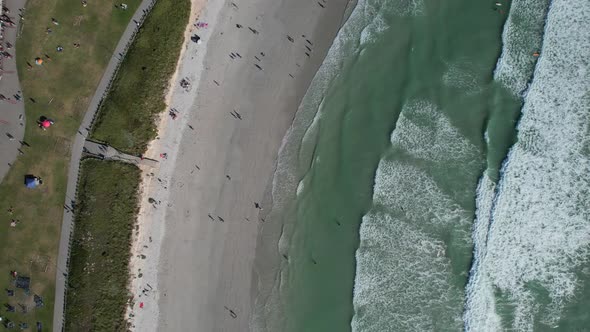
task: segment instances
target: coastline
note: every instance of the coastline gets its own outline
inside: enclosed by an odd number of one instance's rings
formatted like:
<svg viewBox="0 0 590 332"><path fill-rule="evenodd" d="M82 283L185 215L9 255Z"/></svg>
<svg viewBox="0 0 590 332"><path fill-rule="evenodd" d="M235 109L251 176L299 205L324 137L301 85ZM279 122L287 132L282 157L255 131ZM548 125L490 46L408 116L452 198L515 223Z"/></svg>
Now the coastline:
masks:
<svg viewBox="0 0 590 332"><path fill-rule="evenodd" d="M160 248L165 232L165 225L161 221L165 219L165 208L157 209L156 204L150 202L157 197L159 201L167 200L169 192L166 185L159 181L162 178L169 178L174 170L174 162L168 163L160 162L155 169L141 165L137 165L142 171L142 180L140 184L140 208L136 222L137 227L133 235L132 242L130 265L130 291L132 297L129 301L125 315L132 331L145 331L157 325L159 314L158 302L160 294L154 288L158 283L158 265L160 254ZM186 116L179 117L174 122L168 115L168 110L172 104L172 100L181 70L184 57L191 44L190 36L195 30L194 23L199 17L205 5L205 0L191 0L191 11L189 21L184 33L184 40L174 73L170 79L168 88L165 98L166 110L160 114L157 127L158 137L149 144L145 157L161 161L159 154L165 150L171 161L174 160L182 134L182 130L186 125ZM144 307L139 307L142 302Z"/></svg>
<svg viewBox="0 0 590 332"><path fill-rule="evenodd" d="M159 137L151 145L145 156L161 160L158 170L144 170L142 203L134 236L131 264L131 287L134 297L127 313L134 330L189 330L197 326L202 330L246 330L250 325L258 284L253 268L264 214L269 210L271 184L282 139L291 124L300 103L343 21L349 2L304 4L285 1L278 3L267 0L258 0L250 4L212 3L200 8L201 1L193 1L191 17L185 37L189 37L197 15L201 13L199 21L208 23L208 28L195 30L204 42L199 45L186 38L175 76L167 97L169 107L178 109L179 115L174 121L164 112L159 127ZM180 87L179 81L186 77L192 84L187 90ZM160 153L167 153L167 159L158 158ZM229 114L237 111L240 117ZM259 202L261 209L254 207Z"/></svg>
<svg viewBox="0 0 590 332"><path fill-rule="evenodd" d="M276 154L281 129L296 112L292 108L303 84L299 78L290 85L276 79L276 65L268 70L265 59L252 61L262 42L232 27L237 22L247 28L237 13L243 9L232 3L217 12L220 24L210 24L210 32L202 39L213 44L194 48L207 53L196 66L188 54L180 63L188 70L173 80L172 106L180 110L181 117L173 122L164 114L160 139L154 143L151 153L156 156L161 152L168 152L168 159L162 160L160 171L150 175L149 182L156 189L144 193L144 202L151 198L157 203L145 204L153 225L141 225L142 230L157 228L150 236L160 239L141 249L148 259L138 257L156 284L144 277L139 281L150 287L136 290L146 301L139 324L145 330L281 330L268 327L262 315L262 325L253 327L254 303L260 296L259 287L268 283L266 272L276 272L277 261L286 266L293 264L292 251L282 259L272 249L281 245L275 237L282 225L265 215L282 207L272 200L270 191L275 184L271 169L278 173ZM469 137L452 126L458 122L466 128L481 128L439 116L446 98L436 98L442 105L429 105L437 112L421 113L407 96L401 96L403 108L388 142L414 156L421 156L425 172L419 173L413 164L403 169L396 160L381 159L375 177L373 199L387 211L370 211L363 215L362 241L356 256L358 264L353 299L355 309L351 329L422 326L425 330L437 326L461 326L469 321L459 319L465 304L460 296L471 249L468 238L470 226L469 193L449 199L448 193L464 193L464 185L449 186L440 190L432 171L435 167L458 164L467 165L476 158L467 153L460 153L449 158L438 153ZM460 88L451 78L469 77L470 71L460 66L473 48L466 43L466 52L444 53L445 63L426 64L420 69L437 74L440 68L443 79L439 90ZM437 58L437 52L429 52L429 32L416 29L411 47L423 52L423 59ZM264 8L265 14L256 16L255 30L264 32L262 21L272 15L271 21L278 21L275 9L284 12L284 3ZM427 145L426 151L407 144L421 141L425 134L436 143ZM178 88L178 80L186 76L194 83L187 93ZM414 129L411 114L434 120ZM334 256L325 248L331 244L323 240L315 252L322 252L334 263ZM286 64L291 60L284 51L270 52L264 49L266 55L280 56ZM308 297L304 300L327 309L323 301L314 301L322 291ZM305 321L293 311L285 311L291 320ZM307 248L311 238L304 233L300 248ZM335 270L313 255L309 261ZM298 306L309 312L320 312L302 302ZM193 71L203 63L204 75L195 75ZM327 159L319 151L316 160L326 164ZM278 275L278 286L284 286L285 275ZM237 51L247 59L226 56ZM484 103L474 103L476 107L465 107L466 114ZM258 73L253 64L265 63ZM446 234L456 235L451 241L444 238ZM471 29L480 41L479 29ZM470 170L461 169L461 179ZM315 199L326 211L327 204ZM276 38L270 48L283 41ZM295 284L292 277L287 285L291 288ZM420 82L432 82L414 75ZM432 203L426 207L422 204L425 199ZM314 321L314 316L305 316L305 320ZM440 139L436 132L448 134ZM289 16L304 17L287 11ZM274 232L267 232L271 227L279 228ZM334 117L323 120L334 123ZM405 66L407 61L394 61ZM259 203L264 209L255 209ZM237 108L239 118L233 113Z"/></svg>

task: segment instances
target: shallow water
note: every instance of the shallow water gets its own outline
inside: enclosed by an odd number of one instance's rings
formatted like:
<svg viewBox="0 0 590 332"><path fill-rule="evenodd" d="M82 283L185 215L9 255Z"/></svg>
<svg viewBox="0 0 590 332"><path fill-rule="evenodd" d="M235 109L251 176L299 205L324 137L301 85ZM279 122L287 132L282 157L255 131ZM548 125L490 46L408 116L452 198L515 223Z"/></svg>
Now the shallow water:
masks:
<svg viewBox="0 0 590 332"><path fill-rule="evenodd" d="M266 330L303 331L435 331L525 329L557 326L582 327L590 318L580 307L588 304L573 295L589 293L587 251L590 241L588 207L588 162L589 94L587 61L560 50L589 55L587 34L579 24L590 23L589 4L583 0L554 1L548 15L548 1L518 0L500 5L469 1L361 0L342 29L306 97L282 148L273 189L274 208L269 219L283 225L279 242L280 270L268 298L258 304L258 317L264 317ZM566 32L575 35L577 46L557 33L568 15L577 19ZM577 78L565 85L565 77Z"/></svg>

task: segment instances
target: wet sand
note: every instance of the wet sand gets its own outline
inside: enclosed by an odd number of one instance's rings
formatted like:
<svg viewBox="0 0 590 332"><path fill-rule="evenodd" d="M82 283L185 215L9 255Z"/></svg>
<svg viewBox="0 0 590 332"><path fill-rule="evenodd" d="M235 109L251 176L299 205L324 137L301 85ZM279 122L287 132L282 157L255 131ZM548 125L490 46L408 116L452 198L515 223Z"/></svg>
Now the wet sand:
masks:
<svg viewBox="0 0 590 332"><path fill-rule="evenodd" d="M323 60L341 24L348 1L316 2L256 0L252 2L208 2L198 20L209 25L192 31L203 39L200 45L188 40L170 96L170 107L179 111L173 121L166 113L161 124L159 139L153 143L147 156L160 159L160 168L145 171L142 207L134 243L132 266L132 289L135 295L131 322L137 331L245 331L249 329L257 287L256 275L253 270L259 231L265 214L270 208L269 190L275 168L278 149L312 78ZM184 79L191 84L183 89L179 82ZM166 159L158 157L166 152Z"/></svg>

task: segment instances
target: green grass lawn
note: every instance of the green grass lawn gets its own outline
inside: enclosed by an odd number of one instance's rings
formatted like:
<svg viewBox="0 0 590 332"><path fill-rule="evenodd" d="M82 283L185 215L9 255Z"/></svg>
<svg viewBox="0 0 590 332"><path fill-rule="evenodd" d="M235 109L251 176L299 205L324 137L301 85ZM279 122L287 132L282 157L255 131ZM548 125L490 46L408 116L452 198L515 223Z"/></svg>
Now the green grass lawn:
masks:
<svg viewBox="0 0 590 332"><path fill-rule="evenodd" d="M90 159L83 162L77 200L78 204L75 219L74 241L71 254L65 325L67 331L126 331L126 323L124 314L129 296L128 287L128 266L130 255L131 237L138 207L138 187L141 180L139 170L136 166ZM155 116L165 109L164 99L169 80L175 69L183 39L183 34L190 12L190 0L157 2L124 59L115 81L101 109L93 131L93 138L106 142L119 149L131 153L143 153L150 140L156 137Z"/></svg>
<svg viewBox="0 0 590 332"><path fill-rule="evenodd" d="M16 46L16 59L24 95L27 119L25 138L30 147L22 147L25 154L20 156L0 185L0 303L31 303L33 293L43 296L46 305L42 308L32 309L26 314L18 313L6 313L3 307L1 315L17 323L26 322L33 328L36 321L43 322L44 330L51 329L55 288L56 260L66 189L66 178L73 139L84 113L116 45L140 0L126 0L129 7L126 11L116 9L113 5L121 1L88 1L88 7L83 7L80 0L27 0L23 33ZM19 274L31 277L32 295L26 296L21 292L17 292L17 298L8 298L3 288L13 288L10 270L17 270ZM26 189L23 184L25 174L34 174L44 178L44 184L36 189ZM42 115L53 118L57 123L45 132L37 128L36 120ZM32 63L36 57L46 58L44 66L36 66ZM10 227L10 219L21 220L17 227ZM58 45L64 46L64 51L59 53L55 50ZM51 24L52 16L59 22L58 26ZM7 212L11 205L15 211L11 214ZM80 48L74 48L72 43L80 43ZM46 34L46 28L52 28L52 33ZM28 69L27 61L33 65L33 69ZM47 61L46 53L52 60Z"/></svg>
<svg viewBox="0 0 590 332"><path fill-rule="evenodd" d="M131 47L122 65L106 101L103 104L93 129L92 137L97 140L105 142L122 151L135 155L145 152L148 143L156 137L157 133L156 115L165 110L165 95L169 81L175 69L182 45L184 31L187 24L190 12L190 0L180 0L178 1L159 1L152 10L142 27L134 43Z"/></svg>
<svg viewBox="0 0 590 332"><path fill-rule="evenodd" d="M68 278L68 287L65 331L126 331L126 324L124 315L128 292L128 269L132 230L138 208L138 190L141 171L134 165L86 158L81 165L81 175L78 191L74 233L70 261L70 272Z"/></svg>

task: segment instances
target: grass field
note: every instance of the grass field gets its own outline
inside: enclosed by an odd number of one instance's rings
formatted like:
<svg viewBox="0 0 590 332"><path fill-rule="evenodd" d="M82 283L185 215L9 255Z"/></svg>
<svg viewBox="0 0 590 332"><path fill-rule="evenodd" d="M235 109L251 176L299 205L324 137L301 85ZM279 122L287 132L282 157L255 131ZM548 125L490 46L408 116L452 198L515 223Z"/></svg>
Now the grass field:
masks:
<svg viewBox="0 0 590 332"><path fill-rule="evenodd" d="M70 273L68 277L68 287L65 331L126 331L124 315L125 307L128 296L128 269L132 230L138 208L138 188L140 180L140 170L135 165L86 158L81 164L81 175L78 191L74 233L70 261Z"/></svg>
<svg viewBox="0 0 590 332"><path fill-rule="evenodd" d="M132 229L137 213L137 189L141 180L139 169L135 166L90 159L85 161L81 170L81 180L78 190L74 237L71 255L65 325L67 331L126 331L125 312L128 297L128 268ZM183 40L183 34L190 12L190 0L175 1L158 1L151 11L122 63L114 83L103 104L93 129L93 137L126 152L136 154L144 152L148 142L156 137L155 116L165 109L164 97L170 78L174 71Z"/></svg>
<svg viewBox="0 0 590 332"><path fill-rule="evenodd" d="M31 310L26 314L18 313L6 313L3 308L1 315L17 323L26 322L33 328L36 321L42 322L45 330L50 329L52 324L57 252L65 197L66 175L69 163L71 145L78 126L105 68L120 37L140 1L136 0L125 1L129 6L126 11L116 9L113 5L121 1L88 1L88 7L83 7L80 0L27 0L23 33L16 46L16 57L25 103L27 118L25 140L31 147L23 147L25 154L18 158L0 186L0 288L13 288L9 271L16 270L19 274L31 277L31 291L44 297L45 307ZM2 289L0 296L0 303L10 303L16 306L16 301L30 305L33 298L18 291L16 298L8 298ZM34 174L42 177L45 183L37 189L26 189L23 184L24 174ZM38 130L36 120L42 115L53 118L57 123L47 131ZM44 66L34 66L35 57L42 57L46 59ZM10 227L10 219L21 220L17 227ZM65 48L60 54L55 50L58 44ZM55 26L50 22L53 16L60 24ZM74 48L72 43L80 43L80 48ZM27 62L34 65L32 69L28 69ZM46 33L46 28L52 28L52 33ZM13 213L8 212L9 207L13 207ZM47 60L45 53L50 57L51 61Z"/></svg>
<svg viewBox="0 0 590 332"><path fill-rule="evenodd" d="M165 109L165 96L170 78L174 72L181 48L185 28L188 22L190 11L190 0L180 0L178 1L161 1L157 3L146 20L123 62L119 72L106 100L101 109L93 129L92 137L97 140L105 142L118 149L134 155L144 153L149 142L157 136L155 117Z"/></svg>

